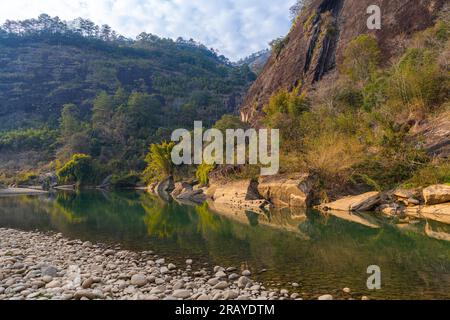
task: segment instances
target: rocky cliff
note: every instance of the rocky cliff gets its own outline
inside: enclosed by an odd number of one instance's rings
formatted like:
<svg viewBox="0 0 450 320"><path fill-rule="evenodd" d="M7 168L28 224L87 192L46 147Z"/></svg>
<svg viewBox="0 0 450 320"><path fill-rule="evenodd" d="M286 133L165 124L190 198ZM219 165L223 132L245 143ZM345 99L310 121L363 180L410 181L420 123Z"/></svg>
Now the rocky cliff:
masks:
<svg viewBox="0 0 450 320"><path fill-rule="evenodd" d="M344 51L348 43L361 34L373 33L378 40L383 56L383 60L386 64L391 57L398 53L402 43L415 32L422 30L432 25L446 1L442 0L314 0L311 5L301 13L288 35L273 52L269 61L255 83L251 87L241 107L241 119L256 126L262 114L262 108L268 101L270 96L281 89L292 89L302 84L307 87L319 82L326 75L333 72L343 57ZM367 21L369 17L367 10L370 5L377 5L381 8L382 26L380 30L368 30Z"/></svg>

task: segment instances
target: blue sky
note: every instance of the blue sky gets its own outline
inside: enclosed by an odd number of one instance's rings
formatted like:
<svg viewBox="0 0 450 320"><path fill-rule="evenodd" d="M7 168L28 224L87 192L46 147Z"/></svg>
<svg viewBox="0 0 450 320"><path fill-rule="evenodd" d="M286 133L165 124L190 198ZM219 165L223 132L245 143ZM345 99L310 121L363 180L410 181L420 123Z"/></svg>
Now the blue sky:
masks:
<svg viewBox="0 0 450 320"><path fill-rule="evenodd" d="M166 37L176 38L180 36L187 39L192 38L218 50L233 61L265 48L270 40L286 34L290 28L289 13L289 8L296 0L281 1L277 0L13 0L0 2L0 24L7 19L14 20L36 17L41 13L46 13L52 16L57 16L65 20L71 20L79 17L88 18L98 24L108 24L123 35L133 38L143 31Z"/></svg>

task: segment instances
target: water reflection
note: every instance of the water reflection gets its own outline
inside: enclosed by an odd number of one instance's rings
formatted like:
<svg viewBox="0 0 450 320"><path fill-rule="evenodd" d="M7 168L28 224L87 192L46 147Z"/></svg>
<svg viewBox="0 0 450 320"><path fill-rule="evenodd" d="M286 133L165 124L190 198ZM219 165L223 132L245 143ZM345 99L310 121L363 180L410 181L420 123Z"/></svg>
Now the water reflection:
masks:
<svg viewBox="0 0 450 320"><path fill-rule="evenodd" d="M132 249L150 249L181 263L187 258L193 258L199 266L206 262L212 265L236 266L247 265L256 273L265 268L267 272L257 276L266 283L287 285L291 282L301 283L299 293L306 293L305 298L318 294L340 292L342 288L347 287L372 297L395 298L450 298L450 227L442 224L422 222L412 224L396 225L370 214L364 215L351 215L339 213L331 213L327 216L314 212L281 210L270 212L257 211L253 212L209 204L192 207L164 201L144 193L129 192L113 193L92 192L74 193L61 192L51 196L0 198L0 226L29 230L58 231L68 237L101 242L119 243L124 247ZM370 292L365 288L367 267L374 264L382 268L383 289L377 292Z"/></svg>

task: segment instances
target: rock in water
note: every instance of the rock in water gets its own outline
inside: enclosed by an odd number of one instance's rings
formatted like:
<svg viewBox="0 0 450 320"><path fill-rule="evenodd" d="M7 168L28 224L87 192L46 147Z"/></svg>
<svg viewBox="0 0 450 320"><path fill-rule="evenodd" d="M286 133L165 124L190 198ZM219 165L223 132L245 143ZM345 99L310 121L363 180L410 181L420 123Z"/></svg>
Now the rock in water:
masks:
<svg viewBox="0 0 450 320"><path fill-rule="evenodd" d="M321 205L319 209L327 210L348 211L369 211L375 207L376 205L380 203L381 199L379 192L370 192L356 196L350 196L343 198L331 203Z"/></svg>
<svg viewBox="0 0 450 320"><path fill-rule="evenodd" d="M318 300L333 300L333 296L328 294L327 295L323 295L318 298Z"/></svg>
<svg viewBox="0 0 450 320"><path fill-rule="evenodd" d="M300 207L305 208L310 204L313 181L307 174L297 174L293 175L285 175L267 176L259 178L258 191L264 198L277 207L287 207L298 208Z"/></svg>

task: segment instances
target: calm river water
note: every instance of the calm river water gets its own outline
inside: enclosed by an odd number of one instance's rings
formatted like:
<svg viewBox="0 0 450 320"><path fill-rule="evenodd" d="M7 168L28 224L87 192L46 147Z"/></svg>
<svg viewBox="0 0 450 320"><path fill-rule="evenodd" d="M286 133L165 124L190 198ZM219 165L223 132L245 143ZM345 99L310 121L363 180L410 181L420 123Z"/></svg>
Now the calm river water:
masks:
<svg viewBox="0 0 450 320"><path fill-rule="evenodd" d="M27 196L0 198L0 226L17 229L61 232L66 237L85 241L120 244L122 248L136 250L151 250L170 261L183 265L187 258L194 259L194 267L212 266L218 265L250 268L257 279L264 282L267 287L277 286L298 292L306 299L329 293L343 298L342 288L349 287L356 296L366 295L375 299L450 299L450 242L442 239L450 238L450 226L423 221L412 224L396 224L373 214L359 215L342 214L326 216L314 211L303 212L279 211L263 214L248 212L215 213L207 204L195 207L164 202L145 193L135 192L105 193L101 192L61 193L35 197ZM379 265L382 273L382 289L377 291L371 291L366 288L367 268L371 265ZM300 287L293 289L292 282L298 283Z"/></svg>

